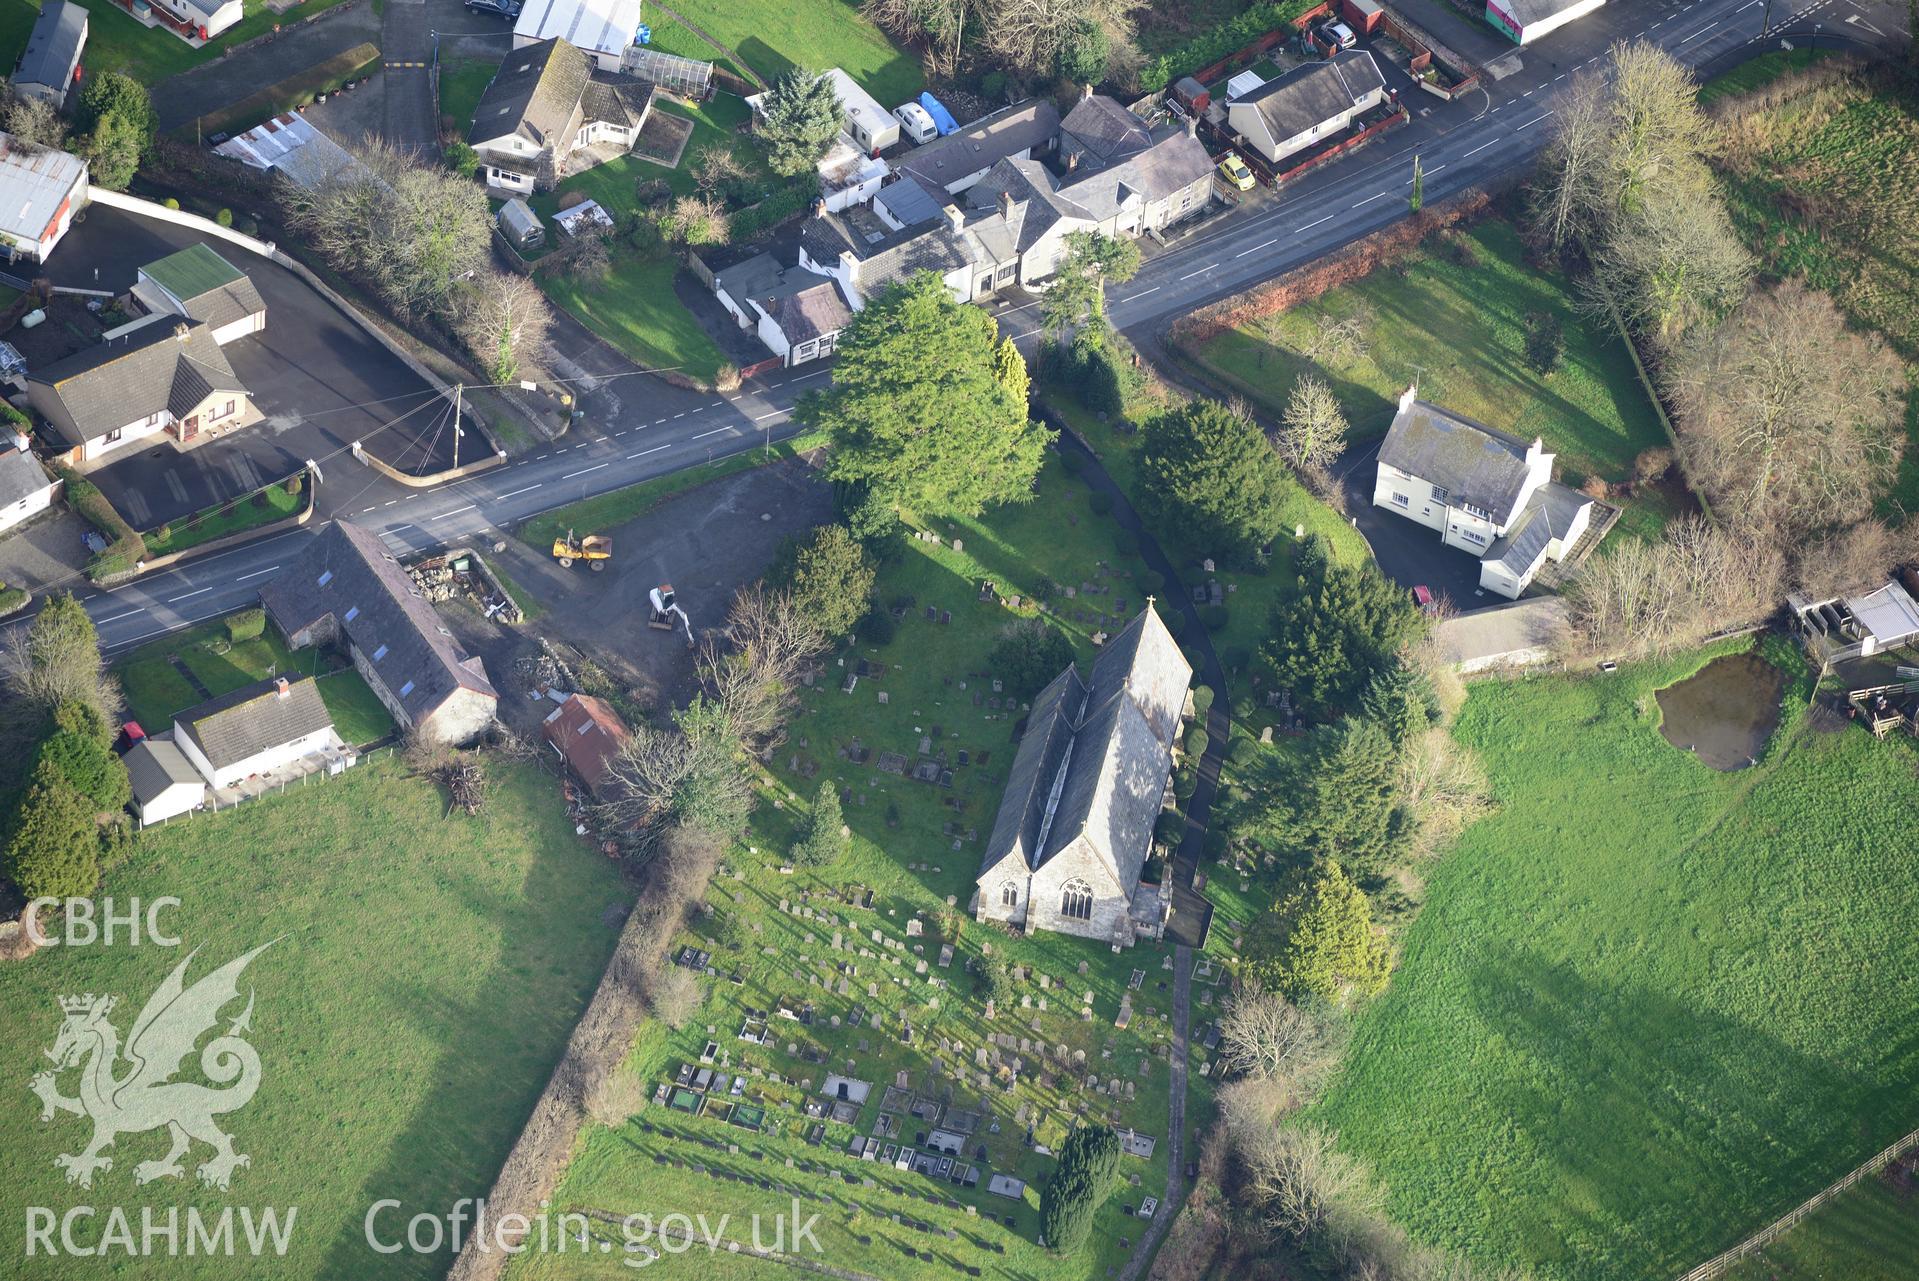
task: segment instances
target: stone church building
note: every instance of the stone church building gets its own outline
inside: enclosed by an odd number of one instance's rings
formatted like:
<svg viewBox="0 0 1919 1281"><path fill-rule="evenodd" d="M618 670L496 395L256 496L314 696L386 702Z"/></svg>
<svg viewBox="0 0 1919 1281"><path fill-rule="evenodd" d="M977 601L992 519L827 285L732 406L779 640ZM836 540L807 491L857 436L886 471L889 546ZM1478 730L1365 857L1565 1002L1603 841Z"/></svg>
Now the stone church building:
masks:
<svg viewBox="0 0 1919 1281"><path fill-rule="evenodd" d="M1157 935L1166 917L1161 893L1139 887L1172 769L1172 750L1181 725L1192 669L1149 600L1145 609L1104 646L1086 679L1073 664L1034 698L977 881L976 917L1030 930L1046 930L1128 945L1141 933Z"/></svg>

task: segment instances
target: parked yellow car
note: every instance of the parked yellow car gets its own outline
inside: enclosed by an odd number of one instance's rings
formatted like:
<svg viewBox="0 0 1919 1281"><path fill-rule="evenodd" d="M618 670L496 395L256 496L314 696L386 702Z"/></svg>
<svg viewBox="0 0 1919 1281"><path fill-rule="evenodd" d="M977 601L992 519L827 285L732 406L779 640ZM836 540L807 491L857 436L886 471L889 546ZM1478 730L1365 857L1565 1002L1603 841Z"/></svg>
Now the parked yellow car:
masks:
<svg viewBox="0 0 1919 1281"><path fill-rule="evenodd" d="M1230 185L1239 191L1249 191L1255 186L1255 177L1249 167L1234 153L1229 151L1217 164L1217 169L1222 178Z"/></svg>

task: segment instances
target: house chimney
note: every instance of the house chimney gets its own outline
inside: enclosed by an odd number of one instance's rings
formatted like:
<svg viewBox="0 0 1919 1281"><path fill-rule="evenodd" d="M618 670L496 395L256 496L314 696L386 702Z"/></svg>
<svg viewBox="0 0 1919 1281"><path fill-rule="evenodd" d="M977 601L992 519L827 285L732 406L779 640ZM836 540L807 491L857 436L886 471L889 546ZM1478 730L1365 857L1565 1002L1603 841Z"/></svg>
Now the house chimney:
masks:
<svg viewBox="0 0 1919 1281"><path fill-rule="evenodd" d="M965 215L959 204L955 203L943 207L947 217L951 231L957 233L964 229Z"/></svg>
<svg viewBox="0 0 1919 1281"><path fill-rule="evenodd" d="M828 211L827 204L824 198L819 198L814 201L812 212L812 216L816 218L824 218Z"/></svg>
<svg viewBox="0 0 1919 1281"><path fill-rule="evenodd" d="M1082 91L1080 97L1082 102L1090 99L1093 94L1093 87L1090 83L1082 86Z"/></svg>
<svg viewBox="0 0 1919 1281"><path fill-rule="evenodd" d="M25 453L30 451L31 441L27 434L16 430L12 438L14 447L20 452Z"/></svg>
<svg viewBox="0 0 1919 1281"><path fill-rule="evenodd" d="M1010 222L1013 214L1013 199L1010 191L1002 191L998 197L998 207L1001 218Z"/></svg>
<svg viewBox="0 0 1919 1281"><path fill-rule="evenodd" d="M1399 398L1398 407L1401 412L1409 410L1417 397L1417 391L1416 384L1411 384Z"/></svg>
<svg viewBox="0 0 1919 1281"><path fill-rule="evenodd" d="M190 335L190 328L185 322L177 322L173 329L173 334L176 340L183 343L187 341Z"/></svg>
<svg viewBox="0 0 1919 1281"><path fill-rule="evenodd" d="M1188 137L1196 138L1198 122L1197 113L1187 115L1185 119L1185 130Z"/></svg>
<svg viewBox="0 0 1919 1281"><path fill-rule="evenodd" d="M1527 451L1526 459L1529 464L1536 463L1544 454L1542 437L1536 436Z"/></svg>
<svg viewBox="0 0 1919 1281"><path fill-rule="evenodd" d="M276 682L276 689L277 697L283 700L288 698L290 693L289 681L284 677L280 677Z"/></svg>

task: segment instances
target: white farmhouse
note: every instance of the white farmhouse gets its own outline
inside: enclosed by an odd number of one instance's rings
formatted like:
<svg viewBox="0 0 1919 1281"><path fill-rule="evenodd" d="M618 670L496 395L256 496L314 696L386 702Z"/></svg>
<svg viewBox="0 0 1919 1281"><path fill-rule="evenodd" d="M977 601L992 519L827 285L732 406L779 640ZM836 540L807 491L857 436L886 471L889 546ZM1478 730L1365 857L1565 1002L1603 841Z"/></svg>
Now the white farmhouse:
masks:
<svg viewBox="0 0 1919 1281"><path fill-rule="evenodd" d="M482 162L487 186L497 196L549 191L558 181L632 150L653 107L654 89L649 85L621 77L595 77L593 54L559 37L517 47L502 63L477 105L467 140Z"/></svg>
<svg viewBox="0 0 1919 1281"><path fill-rule="evenodd" d="M1552 480L1553 455L1544 451L1542 439L1522 440L1418 399L1414 386L1405 391L1378 457L1374 504L1440 532L1441 542L1481 558L1481 586L1511 599L1522 595L1545 560L1562 561L1587 530L1593 513L1593 499Z"/></svg>
<svg viewBox="0 0 1919 1281"><path fill-rule="evenodd" d="M839 335L853 319L832 278L800 267L784 267L769 253L762 253L715 274L714 288L717 299L742 328L750 330L789 367L833 353Z"/></svg>
<svg viewBox="0 0 1919 1281"><path fill-rule="evenodd" d="M266 775L314 756L338 752L343 745L313 678L304 676L293 679L269 677L179 713L173 720L173 740L178 749L216 791L257 775Z"/></svg>
<svg viewBox="0 0 1919 1281"><path fill-rule="evenodd" d="M1157 936L1164 922L1163 904L1157 894L1141 894L1140 878L1162 808L1192 669L1150 603L1105 646L1086 681L1072 665L1034 698L977 880L977 917L1029 930L1046 930L1128 945L1141 933Z"/></svg>

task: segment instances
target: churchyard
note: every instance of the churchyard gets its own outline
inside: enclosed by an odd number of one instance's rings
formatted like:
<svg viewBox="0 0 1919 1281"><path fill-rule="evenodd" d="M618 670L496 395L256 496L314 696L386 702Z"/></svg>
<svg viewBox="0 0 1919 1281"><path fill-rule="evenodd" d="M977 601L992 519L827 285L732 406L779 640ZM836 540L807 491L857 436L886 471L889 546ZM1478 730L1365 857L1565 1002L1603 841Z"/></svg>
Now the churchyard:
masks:
<svg viewBox="0 0 1919 1281"><path fill-rule="evenodd" d="M1034 504L918 528L877 584L894 635L863 639L826 659L803 693L785 744L773 752L748 842L729 856L708 897L710 911L673 942L673 961L700 974L705 1002L680 1030L650 1021L629 1061L649 1104L622 1128L593 1127L559 1188L555 1207L608 1213L733 1212L741 1235L753 1210L772 1216L796 1193L822 1214L817 1231L832 1264L890 1278L1002 1274L1102 1278L1125 1264L1148 1226L1134 1212L1164 1197L1174 975L1172 946L1144 940L1129 949L1047 933L1016 939L968 914L980 853L993 823L1024 708L991 673L988 655L1003 626L1043 607L1088 663L1101 640L1136 614L1155 585L1083 481L1050 457ZM1065 1136L1080 1125L1109 1125L1139 1136L1085 1252L1062 1261L1037 1246L1039 1194ZM793 867L786 855L823 779L838 788L852 840L849 856L829 867ZM1212 967L1192 987L1191 1024L1197 1044L1223 990ZM581 1276L579 1259L520 1258L513 1276ZM722 1256L722 1268L764 1266Z"/></svg>

